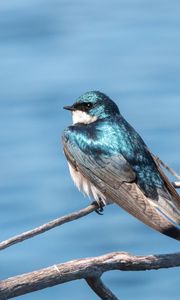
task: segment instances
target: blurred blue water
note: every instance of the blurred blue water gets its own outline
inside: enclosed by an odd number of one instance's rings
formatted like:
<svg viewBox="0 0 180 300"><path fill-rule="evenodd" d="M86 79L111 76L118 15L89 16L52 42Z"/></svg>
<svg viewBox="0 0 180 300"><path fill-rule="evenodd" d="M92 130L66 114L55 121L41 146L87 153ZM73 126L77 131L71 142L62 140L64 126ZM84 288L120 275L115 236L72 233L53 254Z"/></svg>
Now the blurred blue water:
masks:
<svg viewBox="0 0 180 300"><path fill-rule="evenodd" d="M140 133L153 152L157 154L180 173L179 139L180 125L179 119L180 111L180 5L179 1L155 0L148 1L136 0L89 1L27 0L8 0L0 2L0 169L0 239L2 240L67 213L83 207L89 202L73 187L60 143L60 136L64 128L71 122L70 115L62 110L63 105L70 104L83 92L97 89L103 91L116 100L122 113ZM0 279L76 258L98 255L117 250L130 252L136 254L165 253L179 251L179 243L151 230L115 206L106 208L103 218L93 214L72 224L68 224L6 250L0 253ZM145 272L114 272L104 275L105 281L121 299L134 299L159 300L180 299L179 269ZM83 281L66 284L21 297L21 299L86 299L97 299Z"/></svg>

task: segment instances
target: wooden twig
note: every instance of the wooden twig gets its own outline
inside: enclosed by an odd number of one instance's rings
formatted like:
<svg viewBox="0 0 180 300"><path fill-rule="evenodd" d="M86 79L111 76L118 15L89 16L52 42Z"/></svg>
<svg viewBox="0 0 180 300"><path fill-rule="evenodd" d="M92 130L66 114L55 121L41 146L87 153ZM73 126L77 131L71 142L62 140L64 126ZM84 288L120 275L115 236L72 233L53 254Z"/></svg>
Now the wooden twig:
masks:
<svg viewBox="0 0 180 300"><path fill-rule="evenodd" d="M79 279L83 279L87 280L89 285L98 293L98 287L95 287L95 283L89 282L91 277L100 278L103 273L111 270L134 271L139 271L150 270L175 267L180 266L180 253L158 255L140 256L134 256L127 253L118 252L114 252L102 256L90 258L80 259L61 264L56 265L43 269L4 280L0 281L0 299L5 300L39 290L67 282ZM99 289L107 289L99 280ZM100 298L104 300L108 298Z"/></svg>
<svg viewBox="0 0 180 300"><path fill-rule="evenodd" d="M102 281L100 277L90 277L86 279L86 281L90 287L101 299L106 300L118 300L118 299L105 285Z"/></svg>
<svg viewBox="0 0 180 300"><path fill-rule="evenodd" d="M58 218L31 230L25 232L21 234L15 236L0 243L0 250L2 250L11 246L11 245L19 243L27 239L31 238L35 236L43 233L51 229L61 225L68 222L76 220L87 215L91 213L97 209L97 207L95 203L93 203L85 208L78 211L62 217Z"/></svg>

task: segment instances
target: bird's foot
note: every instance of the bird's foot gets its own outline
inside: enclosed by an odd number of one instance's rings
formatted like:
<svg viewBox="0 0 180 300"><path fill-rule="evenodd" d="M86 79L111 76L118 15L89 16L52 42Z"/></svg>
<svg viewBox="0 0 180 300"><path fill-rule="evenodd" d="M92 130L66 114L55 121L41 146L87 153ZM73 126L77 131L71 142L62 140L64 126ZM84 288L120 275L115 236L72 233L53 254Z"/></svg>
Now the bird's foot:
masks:
<svg viewBox="0 0 180 300"><path fill-rule="evenodd" d="M95 211L97 214L102 215L103 215L103 211L104 211L103 207L105 206L102 200L100 199L97 201L93 201L92 204L97 206L97 209Z"/></svg>

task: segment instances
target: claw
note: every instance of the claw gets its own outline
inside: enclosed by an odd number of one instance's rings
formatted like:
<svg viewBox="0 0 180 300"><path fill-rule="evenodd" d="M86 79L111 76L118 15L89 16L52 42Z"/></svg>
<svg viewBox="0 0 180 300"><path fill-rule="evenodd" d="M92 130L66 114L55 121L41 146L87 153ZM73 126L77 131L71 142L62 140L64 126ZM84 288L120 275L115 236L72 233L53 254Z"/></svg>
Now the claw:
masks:
<svg viewBox="0 0 180 300"><path fill-rule="evenodd" d="M103 208L99 208L96 210L94 211L99 215L103 215L104 208L103 210Z"/></svg>
<svg viewBox="0 0 180 300"><path fill-rule="evenodd" d="M99 215L103 215L104 208L103 210L104 204L100 198L98 201L93 201L92 204L97 206L97 209L94 211Z"/></svg>

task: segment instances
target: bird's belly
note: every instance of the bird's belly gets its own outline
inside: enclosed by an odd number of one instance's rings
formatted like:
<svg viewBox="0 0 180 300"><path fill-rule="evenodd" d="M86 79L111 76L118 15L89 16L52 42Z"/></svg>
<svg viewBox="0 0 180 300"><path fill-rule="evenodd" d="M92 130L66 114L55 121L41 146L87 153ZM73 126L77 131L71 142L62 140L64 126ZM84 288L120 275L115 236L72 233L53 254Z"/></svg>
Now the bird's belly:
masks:
<svg viewBox="0 0 180 300"><path fill-rule="evenodd" d="M83 176L80 172L76 170L68 163L71 176L74 182L77 187L82 193L90 198L94 198L95 201L101 200L104 204L105 205L112 203L110 200L106 199L106 198L94 185Z"/></svg>

